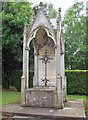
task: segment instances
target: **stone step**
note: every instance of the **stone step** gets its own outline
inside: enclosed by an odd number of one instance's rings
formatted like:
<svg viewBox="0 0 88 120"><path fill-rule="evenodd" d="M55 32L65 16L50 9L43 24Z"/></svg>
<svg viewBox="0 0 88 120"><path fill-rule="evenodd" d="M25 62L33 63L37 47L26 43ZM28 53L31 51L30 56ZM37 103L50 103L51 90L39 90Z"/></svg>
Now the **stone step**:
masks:
<svg viewBox="0 0 88 120"><path fill-rule="evenodd" d="M47 118L35 117L31 117L19 116L15 116L7 120L86 120L83 118L70 118L66 117L62 118Z"/></svg>
<svg viewBox="0 0 88 120"><path fill-rule="evenodd" d="M5 117L5 116L0 120L9 120L11 118L9 117Z"/></svg>
<svg viewBox="0 0 88 120"><path fill-rule="evenodd" d="M35 117L33 117L29 116L31 117L21 116L14 116L9 120L22 120L20 119L27 120L50 120L52 119L47 119L41 118L37 117L39 118Z"/></svg>
<svg viewBox="0 0 88 120"><path fill-rule="evenodd" d="M26 116L20 115L22 116L18 115L14 115L13 117L8 116L8 117L5 116L1 119L4 120L85 120L85 118L83 117L78 117L80 118L76 117L78 118L74 117L63 117L53 118L53 116L50 117L52 118L49 118L45 116L40 116L36 115L35 117L30 116Z"/></svg>
<svg viewBox="0 0 88 120"><path fill-rule="evenodd" d="M85 112L84 109L83 105L83 101L82 101L76 100L78 101L68 101L67 106L66 106L62 109L49 108L45 108L29 107L21 107L20 104L15 103L3 106L2 111L3 116L6 116L7 114L7 117L10 116L8 117L12 119L10 120L16 120L20 119L27 120L86 120Z"/></svg>
<svg viewBox="0 0 88 120"><path fill-rule="evenodd" d="M4 113L3 111L2 115L2 119L0 120L8 120L14 115L11 113L5 113L7 112Z"/></svg>

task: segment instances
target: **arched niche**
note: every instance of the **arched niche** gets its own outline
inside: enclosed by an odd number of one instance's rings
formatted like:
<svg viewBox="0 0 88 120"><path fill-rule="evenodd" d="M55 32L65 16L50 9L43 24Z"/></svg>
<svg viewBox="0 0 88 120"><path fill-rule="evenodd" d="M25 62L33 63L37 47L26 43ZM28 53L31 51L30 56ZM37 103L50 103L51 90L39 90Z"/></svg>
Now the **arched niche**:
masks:
<svg viewBox="0 0 88 120"><path fill-rule="evenodd" d="M36 33L33 39L34 49L34 75L33 82L33 86L46 86L44 87L49 86L56 86L56 67L55 63L56 65L55 60L55 43L53 38L52 40L52 36L51 33L47 32L49 33L47 33L46 29L45 29L41 27L38 29L37 29Z"/></svg>

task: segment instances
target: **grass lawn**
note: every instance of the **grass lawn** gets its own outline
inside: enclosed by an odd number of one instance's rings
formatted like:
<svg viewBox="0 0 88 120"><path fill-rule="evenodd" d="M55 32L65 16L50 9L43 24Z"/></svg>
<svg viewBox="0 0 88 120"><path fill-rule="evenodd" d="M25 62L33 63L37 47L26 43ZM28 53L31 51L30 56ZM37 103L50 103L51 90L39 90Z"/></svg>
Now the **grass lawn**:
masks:
<svg viewBox="0 0 88 120"><path fill-rule="evenodd" d="M16 102L20 102L20 96L21 98L20 93L21 92L11 91L2 91L2 106L10 103ZM0 92L0 94L1 94L1 93ZM0 97L1 97L1 96L0 95Z"/></svg>
<svg viewBox="0 0 88 120"><path fill-rule="evenodd" d="M2 91L2 96L0 91L0 101L1 99L1 95L2 97L2 106L10 103L16 102L20 102L20 96L21 98L20 93L21 92L11 91ZM77 99L83 99L86 113L87 117L88 115L88 96L84 96L74 95L68 95L68 97L67 95L68 99L72 100ZM1 103L0 105L1 107Z"/></svg>

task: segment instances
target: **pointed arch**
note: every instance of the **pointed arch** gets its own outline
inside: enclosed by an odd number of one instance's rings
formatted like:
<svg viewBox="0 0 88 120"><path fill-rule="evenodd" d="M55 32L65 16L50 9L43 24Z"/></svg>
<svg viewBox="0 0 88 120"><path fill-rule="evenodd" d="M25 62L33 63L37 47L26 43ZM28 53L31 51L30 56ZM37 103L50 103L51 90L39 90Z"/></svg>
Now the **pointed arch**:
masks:
<svg viewBox="0 0 88 120"><path fill-rule="evenodd" d="M54 37L53 38L52 33L46 28L41 26L36 29L34 31L30 36L27 43L27 49L29 46L31 41L35 38L37 33L40 28L45 30L47 34L47 36L51 38L56 46L56 41Z"/></svg>

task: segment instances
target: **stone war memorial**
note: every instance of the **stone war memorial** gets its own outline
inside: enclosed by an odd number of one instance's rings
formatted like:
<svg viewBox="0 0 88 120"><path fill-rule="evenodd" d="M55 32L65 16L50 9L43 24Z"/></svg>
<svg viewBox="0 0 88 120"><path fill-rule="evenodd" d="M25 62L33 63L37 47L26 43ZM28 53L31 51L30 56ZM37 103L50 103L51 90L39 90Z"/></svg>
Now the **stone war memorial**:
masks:
<svg viewBox="0 0 88 120"><path fill-rule="evenodd" d="M61 9L60 7L57 16L57 18L51 19L48 16L45 10L44 9L43 4L44 3L40 2L39 7L36 17L34 22L32 14L30 17L30 27L24 27L23 40L23 67L21 81L21 100L20 104L16 103L7 105L2 108L2 114L11 116L11 120L18 120L18 118L23 118L24 120L28 119L29 120L84 120L86 119L85 114L83 103L83 101L77 100L67 100L67 90L65 73L64 56L65 49L64 42L63 33L61 25ZM33 83L33 87L31 88L29 87L30 81L30 76L31 72L29 75L30 67L29 55L30 53L30 47L31 43L33 43L34 51L34 70Z"/></svg>
<svg viewBox="0 0 88 120"><path fill-rule="evenodd" d="M42 107L46 107L63 108L64 106L64 101L66 101L66 82L64 70L64 44L61 27L61 10L59 7L59 11L57 19L49 19L45 11L44 12L42 1L40 4L40 8L37 14L36 19L33 24L31 28L27 33L26 29L24 29L24 33L23 50L23 74L21 80L22 81L21 86L21 105L24 106L31 106ZM33 88L29 88L29 80L30 82L29 75L30 77L29 70L30 66L29 65L29 56L30 48L29 48L31 41L33 41L34 47L34 71L33 84ZM52 23L53 21L53 25Z"/></svg>

